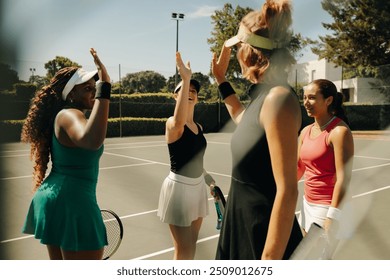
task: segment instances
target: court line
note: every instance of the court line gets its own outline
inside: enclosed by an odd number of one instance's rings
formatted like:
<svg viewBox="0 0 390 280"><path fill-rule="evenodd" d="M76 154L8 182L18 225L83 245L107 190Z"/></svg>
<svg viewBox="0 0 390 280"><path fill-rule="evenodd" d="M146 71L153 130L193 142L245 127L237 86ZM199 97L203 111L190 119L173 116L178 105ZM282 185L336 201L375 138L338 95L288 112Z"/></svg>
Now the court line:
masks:
<svg viewBox="0 0 390 280"><path fill-rule="evenodd" d="M375 168L389 166L390 164L390 163L386 163L386 164L377 165L372 167L365 167L352 170L352 172L354 172L366 170Z"/></svg>
<svg viewBox="0 0 390 280"><path fill-rule="evenodd" d="M129 260L141 260L156 256L173 251L174 251L174 247L170 247L170 248L159 251L149 254L138 257ZM196 242L197 244L205 242L219 237L219 234L215 235L200 239Z"/></svg>
<svg viewBox="0 0 390 280"><path fill-rule="evenodd" d="M28 157L31 155L29 154L19 154L15 155L1 155L0 158L7 158L22 157Z"/></svg>
<svg viewBox="0 0 390 280"><path fill-rule="evenodd" d="M365 156L359 156L355 155L354 157L361 158L372 159L379 160L383 160L390 161L390 158L381 158L377 157Z"/></svg>
<svg viewBox="0 0 390 280"><path fill-rule="evenodd" d="M128 215L120 216L120 219L123 220L129 218L131 218L144 215L155 213L157 213L158 209L153 209L155 210L150 210L142 212L132 214ZM0 245L2 243L6 243L14 241L23 240L21 239L26 239L34 237L34 235L26 235L28 236L24 236L10 239L6 240L0 241ZM213 198L208 198L209 201L213 200ZM228 195L225 195L225 199L227 196Z"/></svg>
<svg viewBox="0 0 390 280"><path fill-rule="evenodd" d="M145 159L123 155L112 153L108 153L104 152L109 155L133 159L146 162L147 163L143 163L128 165L115 166L107 167L103 167L99 168L99 170L103 170L121 168L151 164L156 164L160 165L169 166L169 165L170 164L161 162L153 161ZM390 165L390 163L386 163L386 164L377 165L351 170L354 172L371 169L388 166ZM8 177L0 178L0 181L30 178L33 176L31 175L24 175L20 176ZM228 175L211 171L208 170L208 173L215 175L218 175L224 177L230 177L230 175ZM302 183L302 180L298 181Z"/></svg>
<svg viewBox="0 0 390 280"><path fill-rule="evenodd" d="M103 149L106 151L107 150L112 150L129 149L142 148L159 147L164 147L167 145L165 144L161 144L157 145L153 145L141 146L136 146L126 147L128 146L122 147L107 148Z"/></svg>
<svg viewBox="0 0 390 280"><path fill-rule="evenodd" d="M156 163L147 162L146 163L142 163L127 165L121 165L109 167L104 167L98 169L100 170L107 170L121 168L131 167L138 166L142 166L155 164Z"/></svg>
<svg viewBox="0 0 390 280"><path fill-rule="evenodd" d="M372 190L373 191L366 192L352 196L352 198L356 198L364 196L373 194L374 193L390 189L390 185L388 186L387 186ZM121 219L125 219L144 215L155 213L159 210L155 209L151 210L132 214L123 216L120 216ZM24 236L5 240L0 241L0 244L5 243L14 242L12 241L17 241L34 237L34 235L26 235L28 236ZM164 252L168 252L173 248L169 248L158 252L166 253ZM209 198L208 201L213 200L213 198ZM205 237L202 242L207 241ZM216 238L212 236L212 237L208 238L211 239ZM158 255L155 253L153 253L153 256ZM297 211L296 214L300 212L301 211ZM142 258L140 257L139 257L135 259ZM227 197L227 195L224 196Z"/></svg>
<svg viewBox="0 0 390 280"><path fill-rule="evenodd" d="M104 145L105 147L110 146L127 145L143 144L144 145L150 143L154 144L157 143L167 143L164 141L145 141L143 142L133 142L117 143L104 143Z"/></svg>
<svg viewBox="0 0 390 280"><path fill-rule="evenodd" d="M106 152L104 152L104 154L125 158L133 159L146 162L156 164L164 165L165 166L170 164L155 161L144 159L136 157L129 156L125 155L118 154Z"/></svg>
<svg viewBox="0 0 390 280"><path fill-rule="evenodd" d="M390 189L390 185L385 187L384 187L370 191L366 192L356 195L352 196L352 198L356 198L361 197L367 195L368 195L381 191L385 190Z"/></svg>
<svg viewBox="0 0 390 280"><path fill-rule="evenodd" d="M160 255L170 252L174 251L174 247L170 247L170 248L154 252L149 254L134 258L130 259L131 260L141 260L146 259ZM372 191L361 193L362 194L352 196L352 198L356 198L368 195L385 190L390 189L390 184L389 186L383 187ZM211 236L199 240L196 242L198 243L196 244L205 242L219 237L219 234ZM297 216L300 212L301 211L296 211L295 213Z"/></svg>
<svg viewBox="0 0 390 280"><path fill-rule="evenodd" d="M106 167L98 168L102 170L121 168L136 166L152 164L158 164L166 166L170 164L160 162L152 161L144 159L133 157L112 153L105 152L106 154L114 156L129 158L146 162L144 163L118 166ZM157 212L157 209L133 214L130 215L122 216L123 219L144 215ZM367 195L388 189L390 186L385 187L381 188L353 196L355 198ZM0 243L5 243L24 239L34 237L33 235L25 236L6 240L0 241ZM353 172L371 169L390 165L390 164L385 164L372 166L353 170ZM24 176L8 177L4 178L0 178L0 180L9 180L27 178L31 178L33 175L26 175ZM366 158L382 160L390 160L390 159L378 158L379 157L358 156L354 156L361 158ZM227 177L230 177L230 175L223 174L214 172L208 172L211 174ZM210 143L224 144L228 144L230 143L216 142L210 141ZM11 156L5 156L10 157L22 156L20 155L15 155ZM120 144L106 144L109 145L122 145ZM157 141L152 142L147 143L156 143ZM128 143L131 144L137 144L135 143ZM25 150L19 150L24 152ZM116 147L112 149L117 149ZM212 198L208 199L211 200Z"/></svg>
<svg viewBox="0 0 390 280"><path fill-rule="evenodd" d="M109 150L127 149L142 148L159 147L163 147L167 145L165 141L146 141L148 142L122 143L116 143L104 144L105 148L104 151ZM0 155L0 158L20 157L25 156L30 156L29 152L31 152L28 150L2 150L1 153L17 153L22 152L27 154L9 155ZM225 142L209 141L207 142L213 144L218 144L229 145L230 143ZM112 146L122 146L120 147L110 147ZM148 145L146 144L150 143L153 145ZM162 143L160 144L155 144L157 143ZM138 145L141 144L141 146Z"/></svg>

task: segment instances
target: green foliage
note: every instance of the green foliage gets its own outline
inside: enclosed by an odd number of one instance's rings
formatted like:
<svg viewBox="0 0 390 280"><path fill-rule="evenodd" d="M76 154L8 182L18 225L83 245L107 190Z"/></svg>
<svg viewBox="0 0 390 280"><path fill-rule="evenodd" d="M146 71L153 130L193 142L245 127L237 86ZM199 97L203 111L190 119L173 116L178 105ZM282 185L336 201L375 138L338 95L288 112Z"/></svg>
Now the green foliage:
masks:
<svg viewBox="0 0 390 280"><path fill-rule="evenodd" d="M18 73L14 70L7 64L1 63L0 61L0 90L10 90L14 87L12 86L19 81Z"/></svg>
<svg viewBox="0 0 390 280"><path fill-rule="evenodd" d="M39 89L46 85L48 85L50 81L47 77L36 75L32 76L31 75L29 79L29 83L30 83L35 85L37 89Z"/></svg>
<svg viewBox="0 0 390 280"><path fill-rule="evenodd" d="M23 101L30 101L32 97L34 97L36 89L37 89L35 85L27 83L18 83L14 85L14 86L17 99Z"/></svg>
<svg viewBox="0 0 390 280"><path fill-rule="evenodd" d="M210 49L212 53L219 55L223 45L225 41L233 36L237 33L240 22L243 17L253 9L249 8L243 8L238 5L235 10L230 3L226 3L222 10L216 10L215 13L211 17L212 23L214 26L213 30L211 33L212 37L207 40L208 44L211 45ZM231 58L228 71L227 72L227 77L230 81L235 78L241 77L241 68L236 58L236 48L233 48L232 51Z"/></svg>
<svg viewBox="0 0 390 280"><path fill-rule="evenodd" d="M124 102L146 103L174 103L175 101L172 93L144 93L140 94L134 93L136 94L115 94L111 95L111 101L114 102L119 102L119 97Z"/></svg>
<svg viewBox="0 0 390 280"><path fill-rule="evenodd" d="M119 117L117 118L110 118L108 124L107 137L131 136L144 135L163 135L165 130L166 117L156 118L152 117L148 118L142 117ZM352 130L380 130L388 129L390 125L390 105L357 105L345 105L346 112L350 122ZM205 133L216 132L221 129L225 132L234 130L235 126L229 121L230 117L224 104L219 102L212 103L202 103L195 106L197 119L203 126ZM0 121L0 142L5 142L20 141L20 137L22 126L25 120L9 120L5 121ZM301 106L303 121L303 126L312 123L313 119L308 117L303 106ZM166 112L167 116L173 111L169 108L170 112Z"/></svg>
<svg viewBox="0 0 390 280"><path fill-rule="evenodd" d="M46 77L49 81L60 69L67 67L71 67L73 66L77 67L81 67L80 65L75 62L74 62L68 58L60 56L56 56L55 59L51 60L46 63L45 63L44 67L47 71Z"/></svg>
<svg viewBox="0 0 390 280"><path fill-rule="evenodd" d="M0 132L1 130L0 137L0 143L7 142L20 141L20 137L22 128L24 121L24 120L17 121L15 120L9 120L5 121L0 121Z"/></svg>
<svg viewBox="0 0 390 280"><path fill-rule="evenodd" d="M355 69L360 77L378 77L378 70L377 66L390 64L390 2L386 0L322 0L322 8L329 13L334 19L334 23L323 23L323 26L328 30L332 31L331 35L321 36L319 38L321 42L316 41L316 46L311 50L320 57L333 62L337 65L351 69Z"/></svg>
<svg viewBox="0 0 390 280"><path fill-rule="evenodd" d="M134 93L136 92L141 93L155 93L160 92L165 85L166 84L166 80L164 76L156 72L152 71L140 71L142 72L131 73L127 74L122 80L122 88L123 92L128 93Z"/></svg>
<svg viewBox="0 0 390 280"><path fill-rule="evenodd" d="M167 118L134 118L126 117L124 118L115 118L109 119L108 127L107 132L107 137L131 136L146 135L163 135L165 131L165 125Z"/></svg>

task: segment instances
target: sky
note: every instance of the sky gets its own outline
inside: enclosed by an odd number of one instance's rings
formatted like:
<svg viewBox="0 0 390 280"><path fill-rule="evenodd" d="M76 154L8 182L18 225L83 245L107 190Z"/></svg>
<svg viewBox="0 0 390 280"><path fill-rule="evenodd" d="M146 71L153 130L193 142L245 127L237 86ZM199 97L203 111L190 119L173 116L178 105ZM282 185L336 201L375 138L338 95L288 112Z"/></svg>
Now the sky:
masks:
<svg viewBox="0 0 390 280"><path fill-rule="evenodd" d="M7 45L11 47L16 54L16 60L2 56L4 61L17 71L20 79L27 81L32 74L43 76L47 73L43 65L57 56L66 57L79 64L88 71L94 69L93 59L89 52L90 47L95 48L114 82L129 73L150 70L160 73L167 78L175 74L176 31L177 21L172 19L172 12L185 14L184 20L179 21L178 44L184 61L190 61L193 72L209 73L212 54L206 39L211 37L213 27L210 16L216 10L221 9L228 0L87 0L2 0L1 32ZM314 39L328 33L321 24L332 22L330 15L321 9L321 0L292 0L293 12L293 32ZM265 0L241 0L239 1L229 1L233 7L238 6L259 9ZM317 59L309 50L305 50L299 63ZM29 69L35 69L34 73Z"/></svg>

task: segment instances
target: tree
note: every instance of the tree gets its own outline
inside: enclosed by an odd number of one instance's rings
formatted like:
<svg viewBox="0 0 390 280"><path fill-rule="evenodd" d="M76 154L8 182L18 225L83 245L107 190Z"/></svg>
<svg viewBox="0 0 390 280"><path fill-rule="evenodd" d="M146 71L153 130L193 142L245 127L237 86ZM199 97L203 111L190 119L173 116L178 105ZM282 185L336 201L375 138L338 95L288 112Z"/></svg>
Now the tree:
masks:
<svg viewBox="0 0 390 280"><path fill-rule="evenodd" d="M333 34L318 37L321 42L315 41L315 45L312 49L313 52L323 58L347 69L353 68L357 75L363 77L377 77L381 75L378 66L390 64L390 1L386 0L322 0L322 8L329 13L334 19L334 23L322 23L327 30L331 30Z"/></svg>
<svg viewBox="0 0 390 280"><path fill-rule="evenodd" d="M56 56L56 58L45 63L44 68L47 69L47 72L46 76L48 80L52 80L50 79L61 69L65 67L70 67L74 66L77 67L81 67L80 65L75 62L72 61L68 58L60 56Z"/></svg>
<svg viewBox="0 0 390 280"><path fill-rule="evenodd" d="M49 82L50 82L46 76L33 75L35 76L30 76L29 81L27 81L31 84L34 84L38 90L39 89L43 87L43 86L49 84Z"/></svg>
<svg viewBox="0 0 390 280"><path fill-rule="evenodd" d="M200 72L193 72L191 78L196 80L200 83L200 87L199 98L202 100L208 100L210 99L212 94L210 88L211 84L209 75L205 75ZM175 75L169 77L163 90L163 92L168 92L173 93L173 92L175 88ZM180 82L181 81L180 76L178 82Z"/></svg>
<svg viewBox="0 0 390 280"><path fill-rule="evenodd" d="M207 100L211 98L210 85L211 85L210 78L208 75L205 75L200 72L193 72L191 78L197 80L200 84L200 91L198 94L200 100Z"/></svg>
<svg viewBox="0 0 390 280"><path fill-rule="evenodd" d="M122 88L124 93L136 93L134 92L143 93L156 93L161 92L166 83L166 80L164 76L156 72L148 70L149 71L144 71L133 73L127 74L122 80Z"/></svg>
<svg viewBox="0 0 390 280"><path fill-rule="evenodd" d="M175 75L171 76L167 79L166 86L165 86L162 91L164 92L168 92L173 93L174 90L176 85L175 84Z"/></svg>
<svg viewBox="0 0 390 280"><path fill-rule="evenodd" d="M238 5L235 10L230 3L226 3L222 10L216 10L214 14L211 16L212 24L214 25L214 29L211 33L212 37L206 40L210 46L211 45L210 49L212 53L219 54L225 41L236 34L241 20L244 16L252 10L251 8L243 8ZM230 80L234 80L237 78L241 77L241 69L239 64L236 58L236 48L232 48L232 56L227 73L227 78Z"/></svg>
<svg viewBox="0 0 390 280"><path fill-rule="evenodd" d="M19 82L19 79L18 74L15 70L11 69L10 65L6 64L0 62L0 90L12 90L14 84Z"/></svg>

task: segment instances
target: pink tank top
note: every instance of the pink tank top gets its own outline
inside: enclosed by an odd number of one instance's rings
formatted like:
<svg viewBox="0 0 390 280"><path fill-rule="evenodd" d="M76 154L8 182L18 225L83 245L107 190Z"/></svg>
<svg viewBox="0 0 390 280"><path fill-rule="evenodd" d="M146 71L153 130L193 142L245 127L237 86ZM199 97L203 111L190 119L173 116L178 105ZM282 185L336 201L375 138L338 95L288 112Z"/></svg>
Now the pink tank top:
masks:
<svg viewBox="0 0 390 280"><path fill-rule="evenodd" d="M307 130L302 143L300 153L300 158L305 166L306 168L304 178L305 178L304 189L304 194L307 201L311 203L328 205L331 203L334 186L336 179L336 173L333 147L328 144L328 138L331 131L342 119L335 118L321 134L314 138L310 138L310 132L314 125L313 123Z"/></svg>

